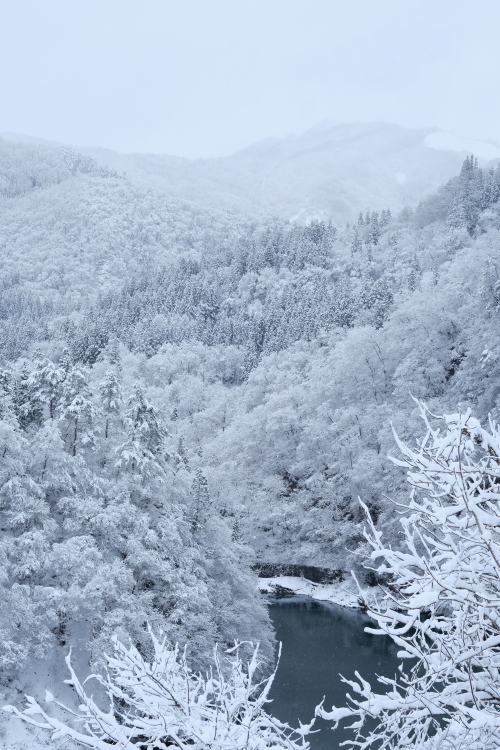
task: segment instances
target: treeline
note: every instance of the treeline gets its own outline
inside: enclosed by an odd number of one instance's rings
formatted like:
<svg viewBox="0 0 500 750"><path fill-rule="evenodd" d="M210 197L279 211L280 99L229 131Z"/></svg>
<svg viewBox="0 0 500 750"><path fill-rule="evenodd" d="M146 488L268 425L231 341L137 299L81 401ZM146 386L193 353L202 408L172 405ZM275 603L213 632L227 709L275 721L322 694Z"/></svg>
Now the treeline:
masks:
<svg viewBox="0 0 500 750"><path fill-rule="evenodd" d="M182 260L172 268L156 270L125 284L123 289L104 296L85 316L81 324L68 329L67 334L75 359L91 363L109 337L118 335L129 348L152 356L164 344L197 341L207 345L239 346L245 351L245 372L250 371L264 355L283 350L299 339L311 340L322 331L352 327L367 311L375 326L382 324L390 309L393 297L392 283L384 275L374 279L363 257L357 263L359 271L354 278L350 269L339 267L336 257L338 240L336 229L317 223L306 227L278 226L243 240L231 248L211 248L197 261Z"/></svg>

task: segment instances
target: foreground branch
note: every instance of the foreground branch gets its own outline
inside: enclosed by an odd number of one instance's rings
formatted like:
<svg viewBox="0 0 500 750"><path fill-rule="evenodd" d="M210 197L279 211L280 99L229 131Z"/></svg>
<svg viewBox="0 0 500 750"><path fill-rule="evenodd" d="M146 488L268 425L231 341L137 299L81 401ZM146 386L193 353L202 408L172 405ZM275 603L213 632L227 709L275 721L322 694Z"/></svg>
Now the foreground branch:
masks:
<svg viewBox="0 0 500 750"><path fill-rule="evenodd" d="M224 670L216 650L213 672L206 678L192 671L186 664L185 653L180 655L177 648L171 649L150 631L154 649L154 660L148 664L133 645L126 646L114 637L114 655L107 658L106 676L91 675L82 685L72 667L70 654L66 659L71 678L67 681L76 692L80 703L78 710L74 712L47 693L46 703L54 702L73 719L67 723L48 714L33 697L27 697L27 708L22 712L12 706L3 707L21 719L38 727L53 730L52 739L69 738L92 750L109 750L111 744L118 750L163 750L176 746L182 750L261 750L269 748L284 748L288 750L306 750L309 746L304 739L313 724L294 730L269 715L264 709L275 673L262 683L253 685L257 665L258 646L245 669L240 658L237 646L229 652ZM92 678L98 680L105 689L109 702L109 711L103 711L85 691L85 683Z"/></svg>
<svg viewBox="0 0 500 750"><path fill-rule="evenodd" d="M365 536L372 548L371 561L378 573L386 575L393 583L380 607L367 609L379 627L367 628L368 632L388 635L400 648L399 654L409 666L393 679L379 678L387 692L378 693L356 673L357 681L348 682L353 691L349 708L335 708L328 712L320 705L317 715L336 721L352 716L357 734L351 745L360 748L462 748L482 750L500 746L500 434L494 423L487 432L469 412L440 417L441 431L431 426L432 417L423 404L419 404L427 433L416 449L409 448L395 436L403 458L393 461L407 469L411 493L407 513L401 520L405 543L398 549L386 547L365 506L369 529ZM369 720L374 717L378 721L375 729Z"/></svg>

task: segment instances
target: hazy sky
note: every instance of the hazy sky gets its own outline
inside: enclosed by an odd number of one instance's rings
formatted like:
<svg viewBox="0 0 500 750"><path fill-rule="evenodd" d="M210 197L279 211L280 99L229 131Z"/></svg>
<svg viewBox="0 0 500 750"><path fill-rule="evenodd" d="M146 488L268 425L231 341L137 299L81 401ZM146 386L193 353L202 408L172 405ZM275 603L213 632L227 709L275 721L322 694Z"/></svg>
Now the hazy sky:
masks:
<svg viewBox="0 0 500 750"><path fill-rule="evenodd" d="M324 119L345 122L383 120L410 126L436 125L469 136L500 140L500 6L499 0L265 0L5 0L0 16L0 132L15 132L81 145L100 145L123 151L149 151L191 156L225 155L264 137L302 131Z"/></svg>

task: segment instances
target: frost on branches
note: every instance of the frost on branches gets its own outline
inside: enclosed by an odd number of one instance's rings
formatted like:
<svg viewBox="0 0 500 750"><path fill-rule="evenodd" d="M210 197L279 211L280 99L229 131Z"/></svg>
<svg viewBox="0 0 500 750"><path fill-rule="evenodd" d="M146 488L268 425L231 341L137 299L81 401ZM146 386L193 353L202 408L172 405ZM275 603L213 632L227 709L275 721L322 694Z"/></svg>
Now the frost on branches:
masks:
<svg viewBox="0 0 500 750"><path fill-rule="evenodd" d="M78 710L74 711L58 702L48 691L45 702L54 702L73 718L68 724L48 714L33 697L28 697L28 706L22 713L13 706L6 706L5 710L36 726L54 731L51 739L69 738L88 748L107 750L112 746L119 750L164 750L173 747L189 750L265 750L269 748L286 748L290 750L306 750L309 746L304 737L311 725L294 730L267 714L264 709L274 677L274 672L264 683L252 684L258 666L257 647L246 670L240 658L237 646L229 651L228 664L222 665L215 650L215 670L206 679L191 670L186 664L185 653L180 655L177 648L171 649L150 631L154 649L154 660L148 664L133 645L126 646L114 637L114 657L107 657L106 677L93 675L105 689L109 700L108 711L101 709L87 693L74 672L69 654L66 660L71 676L68 682L76 692L80 703Z"/></svg>
<svg viewBox="0 0 500 750"><path fill-rule="evenodd" d="M343 717L356 717L352 726L358 731L352 746L363 748L492 748L500 744L500 431L492 422L488 432L468 413L439 417L440 429L435 429L435 418L419 403L427 432L417 449L409 448L395 437L404 458L394 462L407 469L411 493L410 502L401 519L405 543L397 550L385 546L368 513L370 532L365 534L372 548L371 558L379 573L385 573L389 582L384 603L370 610L370 615L377 621L378 629L369 628L367 632L388 634L401 648L399 654L408 664L395 679L378 678L388 689L380 695L356 672L357 682L346 681L354 691L349 708L334 708L330 713L318 706L317 714L338 722Z"/></svg>

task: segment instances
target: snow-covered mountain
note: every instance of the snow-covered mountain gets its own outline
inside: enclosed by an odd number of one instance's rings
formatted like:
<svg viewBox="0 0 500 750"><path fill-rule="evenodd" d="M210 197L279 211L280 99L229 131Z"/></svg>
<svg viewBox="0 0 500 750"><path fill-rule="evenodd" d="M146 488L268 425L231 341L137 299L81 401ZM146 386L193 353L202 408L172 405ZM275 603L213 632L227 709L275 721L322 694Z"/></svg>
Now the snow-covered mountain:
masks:
<svg viewBox="0 0 500 750"><path fill-rule="evenodd" d="M331 220L336 224L357 219L359 211L378 210L389 207L395 212L406 206L413 206L459 171L465 155L473 152L484 166L488 161L500 158L500 148L490 143L463 138L437 129L409 129L387 123L355 124L321 123L300 135L291 135L285 138L269 138L228 157L212 159L189 159L163 155L121 154L106 149L86 149L99 162L125 172L135 179L164 190L170 194L208 207L230 209L251 215L270 214L305 222L315 219Z"/></svg>
<svg viewBox="0 0 500 750"><path fill-rule="evenodd" d="M143 644L145 621L188 649L195 668L206 666L215 642L260 641L264 656L272 651L272 633L250 563L313 565L335 570L338 579L354 566L367 586L380 580L362 568L364 518L357 499L362 497L388 544L399 545L400 529L388 495L403 504L408 493L400 467L387 462L395 447L390 422L405 441L421 431L411 392L436 414L471 407L480 419L499 421L500 343L499 312L500 166L488 172L463 154L472 151L485 163L500 155L495 146L434 130L411 131L387 125L320 126L299 137L265 141L227 159L191 160L95 152L102 163L71 148L18 137L0 141L0 556L0 702L21 705L23 692L38 697L59 681L69 645L85 668L94 668L117 629ZM35 750L49 745L17 730L0 712L0 748ZM358 210L414 203L450 172L457 174L414 212L356 214ZM301 218L332 216L339 227L254 218L260 211ZM347 228L341 218L356 218Z"/></svg>
<svg viewBox="0 0 500 750"><path fill-rule="evenodd" d="M380 210L389 207L395 212L406 206L413 206L458 172L466 154L474 153L483 165L500 157L500 147L490 143L468 139L435 128L410 129L387 123L353 124L335 124L327 122L319 124L300 135L265 139L229 157L205 159L191 159L155 154L122 154L102 148L80 149L100 162L173 196L191 201L206 207L230 209L249 215L269 214L305 222L315 219L331 220L336 224L357 219L359 211ZM33 143L41 140L6 133L3 138Z"/></svg>

